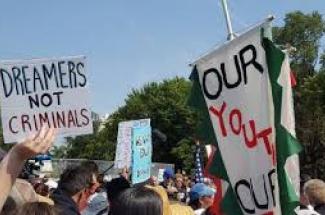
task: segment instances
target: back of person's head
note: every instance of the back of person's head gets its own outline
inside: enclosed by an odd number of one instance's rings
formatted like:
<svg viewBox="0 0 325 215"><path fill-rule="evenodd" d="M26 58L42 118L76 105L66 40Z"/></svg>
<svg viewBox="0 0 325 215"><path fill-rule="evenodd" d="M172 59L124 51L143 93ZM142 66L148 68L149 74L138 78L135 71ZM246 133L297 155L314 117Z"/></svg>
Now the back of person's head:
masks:
<svg viewBox="0 0 325 215"><path fill-rule="evenodd" d="M114 201L120 193L129 188L130 188L130 183L123 177L119 177L114 179L107 183L105 187L107 192L107 198L110 203L114 202Z"/></svg>
<svg viewBox="0 0 325 215"><path fill-rule="evenodd" d="M6 200L0 213L0 215L15 215L17 214L17 210L18 206L14 199L10 196L8 196L8 198Z"/></svg>
<svg viewBox="0 0 325 215"><path fill-rule="evenodd" d="M92 180L92 174L89 173L86 168L85 168L81 166L80 166L75 167L66 169L60 177L60 179L58 183L58 188L63 191L70 196L73 196L84 189L88 188L91 186Z"/></svg>
<svg viewBox="0 0 325 215"><path fill-rule="evenodd" d="M315 206L315 205L324 204L325 202L325 182L319 179L311 179L306 182L304 186L304 192L308 199L310 203L311 204Z"/></svg>
<svg viewBox="0 0 325 215"><path fill-rule="evenodd" d="M99 173L99 168L97 164L93 161L87 160L88 161L83 161L81 164L82 167L88 169L89 171L90 172L96 175L96 177Z"/></svg>
<svg viewBox="0 0 325 215"><path fill-rule="evenodd" d="M163 215L171 215L172 213L170 206L170 204L167 192L166 191L162 186L153 186L147 185L146 187L153 190L154 191L159 195L162 201L163 207Z"/></svg>
<svg viewBox="0 0 325 215"><path fill-rule="evenodd" d="M144 187L136 187L134 188L130 188L124 191L118 196L116 200L116 204L112 205L111 211L113 215L122 215L120 214L127 215L162 215L163 213L162 201L159 195L154 191L148 188Z"/></svg>
<svg viewBox="0 0 325 215"><path fill-rule="evenodd" d="M19 215L57 215L56 211L55 211L54 207L46 203L42 202L29 202L27 203L26 203L19 209L18 214Z"/></svg>

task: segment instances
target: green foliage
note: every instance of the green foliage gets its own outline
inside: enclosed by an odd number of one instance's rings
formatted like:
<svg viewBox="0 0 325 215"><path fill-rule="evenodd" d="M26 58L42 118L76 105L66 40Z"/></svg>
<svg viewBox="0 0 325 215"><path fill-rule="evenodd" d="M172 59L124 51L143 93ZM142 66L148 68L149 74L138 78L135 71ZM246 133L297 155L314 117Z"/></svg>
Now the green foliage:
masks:
<svg viewBox="0 0 325 215"><path fill-rule="evenodd" d="M159 82L160 83L154 82L147 84L142 88L138 90L132 90L125 101L125 105L121 107L109 117L103 130L107 135L110 142L116 142L118 123L122 121L146 118L150 118L152 128L157 129L167 136L167 140L164 142L154 135L153 138L153 161L162 162L175 163L177 167L181 167L188 169L192 164L193 153L189 153L189 149L193 142L191 138L194 132L195 118L195 114L186 105L186 101L190 88L190 82L182 78L177 78L176 78ZM188 153L183 154L184 149Z"/></svg>
<svg viewBox="0 0 325 215"><path fill-rule="evenodd" d="M325 156L324 158L325 150L325 72L320 72L313 76L306 78L304 84L297 89L296 98L296 129L299 140L304 146L304 150L301 156L302 168L302 172L318 178L325 178Z"/></svg>
<svg viewBox="0 0 325 215"><path fill-rule="evenodd" d="M314 12L310 14L304 14L299 11L295 11L297 12L288 13L284 19L285 23L284 27L275 27L273 31L275 43L285 46L292 46L297 50L292 52L291 51L292 64L294 70L298 73L298 77L299 81L306 77L315 73L315 69L314 68L317 63L321 37L323 36L325 29L325 24L321 16L318 12Z"/></svg>
<svg viewBox="0 0 325 215"><path fill-rule="evenodd" d="M103 137L103 133L101 133L99 128L101 123L100 121L95 121L93 124L94 129L94 133L90 135L86 135L71 137L66 138L66 144L59 147L55 147L52 151L55 158L80 158L96 160L112 160L113 156L111 151L113 147L111 143Z"/></svg>

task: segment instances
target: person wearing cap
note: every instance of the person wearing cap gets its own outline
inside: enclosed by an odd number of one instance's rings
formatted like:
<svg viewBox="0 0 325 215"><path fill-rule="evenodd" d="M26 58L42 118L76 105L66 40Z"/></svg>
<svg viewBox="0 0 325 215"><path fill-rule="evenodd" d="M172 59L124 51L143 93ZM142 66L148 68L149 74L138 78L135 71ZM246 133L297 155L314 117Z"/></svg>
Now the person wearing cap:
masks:
<svg viewBox="0 0 325 215"><path fill-rule="evenodd" d="M195 215L207 215L208 213L207 209L212 205L214 200L215 190L211 188L203 183L196 183L191 189L189 194L190 198L190 200L189 205L193 208Z"/></svg>
<svg viewBox="0 0 325 215"><path fill-rule="evenodd" d="M166 167L163 174L163 182L160 183L160 187L161 186L166 189L167 193L170 198L173 198L174 195L177 191L176 187L174 185L174 181L173 181L175 176L174 173L173 169L169 167Z"/></svg>

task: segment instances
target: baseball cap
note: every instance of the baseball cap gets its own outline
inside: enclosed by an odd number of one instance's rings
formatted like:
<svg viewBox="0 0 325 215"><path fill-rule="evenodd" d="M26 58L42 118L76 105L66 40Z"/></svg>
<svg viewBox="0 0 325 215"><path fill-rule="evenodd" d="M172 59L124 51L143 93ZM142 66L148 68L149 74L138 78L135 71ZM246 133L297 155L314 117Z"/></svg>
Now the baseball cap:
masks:
<svg viewBox="0 0 325 215"><path fill-rule="evenodd" d="M163 177L165 180L170 178L174 178L174 172L172 168L168 167L166 167L163 174Z"/></svg>
<svg viewBox="0 0 325 215"><path fill-rule="evenodd" d="M196 183L191 189L189 194L190 196L190 200L193 201L205 196L213 196L215 194L215 190L211 188L203 183Z"/></svg>

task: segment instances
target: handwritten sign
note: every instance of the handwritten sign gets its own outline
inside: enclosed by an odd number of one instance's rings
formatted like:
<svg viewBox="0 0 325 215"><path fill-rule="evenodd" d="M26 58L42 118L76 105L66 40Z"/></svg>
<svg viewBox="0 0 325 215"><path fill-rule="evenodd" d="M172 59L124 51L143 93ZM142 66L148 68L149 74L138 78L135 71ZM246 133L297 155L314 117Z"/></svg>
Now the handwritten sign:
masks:
<svg viewBox="0 0 325 215"><path fill-rule="evenodd" d="M58 128L58 134L65 136L85 134L89 134L93 132L89 102L88 82L85 61L85 57L68 57L59 59L41 59L14 61L4 61L0 62L0 90L1 110L4 141L6 143L18 142L30 134L39 130L43 126Z"/></svg>
<svg viewBox="0 0 325 215"><path fill-rule="evenodd" d="M151 131L151 127L150 126L146 126L144 127L136 127L133 129L132 142L132 183L135 184L143 182L149 179L150 178L152 151Z"/></svg>
<svg viewBox="0 0 325 215"><path fill-rule="evenodd" d="M142 120L138 120L124 121L119 123L118 128L117 144L115 157L114 168L120 169L124 168L128 168L131 166L132 160L131 162L132 148L132 133L134 128L136 128L150 126L150 119L140 119Z"/></svg>
<svg viewBox="0 0 325 215"><path fill-rule="evenodd" d="M242 210L243 214L279 214L280 207L277 180L275 150L274 109L266 59L265 51L261 43L261 25L234 40L226 45L215 51L208 57L198 62L196 66L199 74L200 83L212 124L214 129L222 159L225 165L234 194Z"/></svg>

